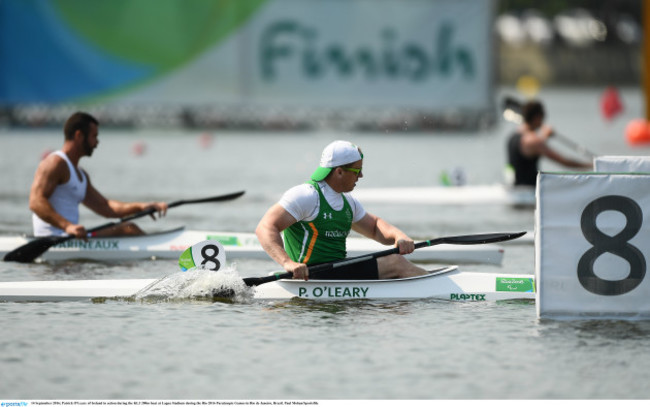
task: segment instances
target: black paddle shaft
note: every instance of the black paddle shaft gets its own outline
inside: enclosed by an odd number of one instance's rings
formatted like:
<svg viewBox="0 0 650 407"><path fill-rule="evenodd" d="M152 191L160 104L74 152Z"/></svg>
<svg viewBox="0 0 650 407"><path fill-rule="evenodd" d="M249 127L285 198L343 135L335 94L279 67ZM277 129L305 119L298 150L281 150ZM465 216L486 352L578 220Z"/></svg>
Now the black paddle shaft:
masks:
<svg viewBox="0 0 650 407"><path fill-rule="evenodd" d="M74 238L76 236L68 235L66 236L49 236L36 239L28 243L13 250L5 255L3 260L24 263L29 263L41 255L53 246ZM203 203L230 200L237 198L245 193L245 191L241 191L235 193L191 200L180 200L168 204L168 208L176 207L184 204ZM106 229L115 225L130 221L134 219L154 214L156 209L151 208L119 219L119 220L106 223L86 231L91 234L100 230Z"/></svg>
<svg viewBox="0 0 650 407"><path fill-rule="evenodd" d="M415 244L415 249L442 244L471 245L478 244L486 244L512 240L522 236L527 232L517 232L513 233L498 233L466 235L443 237L419 242ZM310 275L348 265L353 264L372 259L399 253L399 249L396 247L389 249L373 253L308 267ZM293 273L288 272L284 273L278 273L264 277L252 277L242 279L247 286L256 286L281 279L289 279L293 277Z"/></svg>

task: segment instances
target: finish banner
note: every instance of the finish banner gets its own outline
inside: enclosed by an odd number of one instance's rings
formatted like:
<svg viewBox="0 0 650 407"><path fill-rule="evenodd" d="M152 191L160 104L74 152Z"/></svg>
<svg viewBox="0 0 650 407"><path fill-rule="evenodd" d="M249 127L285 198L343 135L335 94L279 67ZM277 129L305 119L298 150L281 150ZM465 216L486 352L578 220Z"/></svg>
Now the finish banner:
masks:
<svg viewBox="0 0 650 407"><path fill-rule="evenodd" d="M434 110L491 108L493 1L455 0L137 0L88 1L84 0L2 0L0 4L0 104L127 103L196 105L215 103L273 106L277 104L297 106L424 108Z"/></svg>
<svg viewBox="0 0 650 407"><path fill-rule="evenodd" d="M583 173L579 174L559 173L542 173L538 176L535 249L537 292L537 317L604 318L650 318L650 278L647 274L647 267L650 256L650 190L646 187L650 181L650 175L642 174Z"/></svg>

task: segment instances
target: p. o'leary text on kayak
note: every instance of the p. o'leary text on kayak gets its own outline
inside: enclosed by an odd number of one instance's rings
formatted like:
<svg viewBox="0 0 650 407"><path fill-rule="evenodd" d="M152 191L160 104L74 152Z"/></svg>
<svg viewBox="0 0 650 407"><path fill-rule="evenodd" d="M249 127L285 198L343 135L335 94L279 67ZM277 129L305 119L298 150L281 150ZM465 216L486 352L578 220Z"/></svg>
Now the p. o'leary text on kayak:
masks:
<svg viewBox="0 0 650 407"><path fill-rule="evenodd" d="M309 287L311 288L304 287L300 287L298 291L299 297L304 298L339 298L343 299L356 298L367 298L369 287L365 286L343 287L321 286Z"/></svg>
<svg viewBox="0 0 650 407"><path fill-rule="evenodd" d="M296 297L313 300L335 300L391 298L398 299L421 298L435 298L443 300L467 302L474 301L485 301L509 299L534 299L536 289L534 276L482 272L478 273L460 272L455 265L432 271L428 275L400 279L374 280L326 280L310 279L309 281L284 279L255 287L255 298L278 299Z"/></svg>

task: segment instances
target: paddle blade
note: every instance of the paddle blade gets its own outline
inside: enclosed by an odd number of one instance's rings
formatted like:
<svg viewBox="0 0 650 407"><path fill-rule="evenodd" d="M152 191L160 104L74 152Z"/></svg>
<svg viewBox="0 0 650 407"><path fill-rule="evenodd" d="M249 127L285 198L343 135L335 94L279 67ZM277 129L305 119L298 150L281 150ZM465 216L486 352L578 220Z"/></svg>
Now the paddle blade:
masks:
<svg viewBox="0 0 650 407"><path fill-rule="evenodd" d="M220 242L212 240L205 240L190 247L183 252L179 258L179 266L183 272L193 268L198 267L213 271L219 271L226 263L226 255L224 247Z"/></svg>
<svg viewBox="0 0 650 407"><path fill-rule="evenodd" d="M515 99L510 97L506 97L503 102L502 106L503 114L504 119L510 122L517 123L521 123L523 120L521 114L521 104Z"/></svg>
<svg viewBox="0 0 650 407"><path fill-rule="evenodd" d="M240 191L238 192L216 196L204 198L185 200L176 201L168 204L169 209L170 208L186 204L206 203L232 200L238 198L243 195L246 191Z"/></svg>
<svg viewBox="0 0 650 407"><path fill-rule="evenodd" d="M249 287L256 286L270 282L276 281L280 279L291 279L293 275L288 272L285 273L279 272L277 273L263 277L251 277L243 279L244 283Z"/></svg>
<svg viewBox="0 0 650 407"><path fill-rule="evenodd" d="M49 236L47 237L38 238L6 254L3 260L7 261L23 263L29 263L33 261L53 246L72 237L61 237Z"/></svg>
<svg viewBox="0 0 650 407"><path fill-rule="evenodd" d="M433 240L430 242L439 241L436 243L442 243L464 245L496 243L515 239L523 236L527 232L515 232L513 233L496 233L482 234L466 235L445 237Z"/></svg>

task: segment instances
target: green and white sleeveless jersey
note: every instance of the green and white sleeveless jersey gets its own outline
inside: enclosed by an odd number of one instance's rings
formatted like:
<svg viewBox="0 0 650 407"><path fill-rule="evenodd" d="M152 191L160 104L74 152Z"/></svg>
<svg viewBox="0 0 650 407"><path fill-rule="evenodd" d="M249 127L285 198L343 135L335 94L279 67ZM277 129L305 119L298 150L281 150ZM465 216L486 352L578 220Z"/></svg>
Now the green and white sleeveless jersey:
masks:
<svg viewBox="0 0 650 407"><path fill-rule="evenodd" d="M285 249L293 261L309 264L316 264L346 258L346 239L350 232L353 220L353 211L347 199L343 197L343 208L337 211L333 209L327 201L317 182L309 181L308 183L314 186L319 195L319 214L311 221L299 221L284 230L284 239Z"/></svg>

